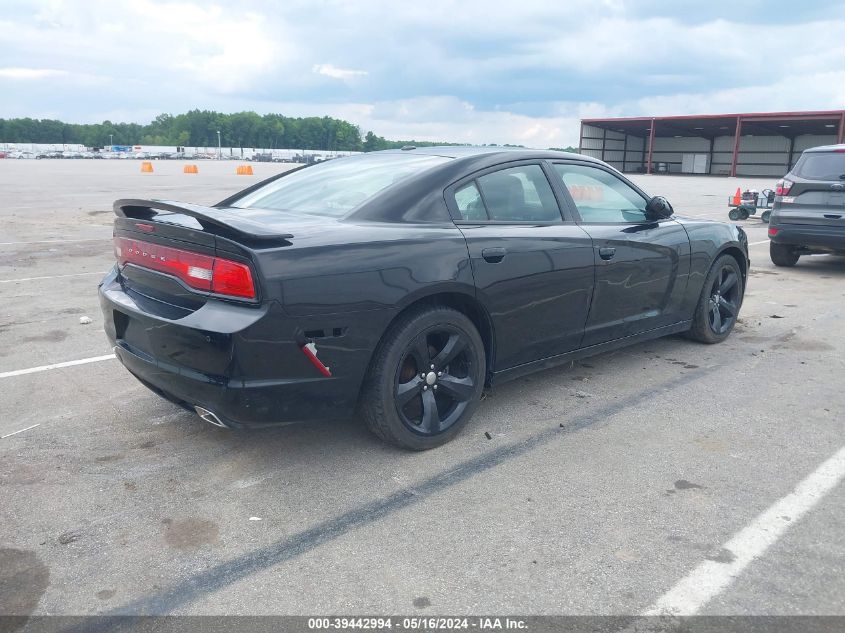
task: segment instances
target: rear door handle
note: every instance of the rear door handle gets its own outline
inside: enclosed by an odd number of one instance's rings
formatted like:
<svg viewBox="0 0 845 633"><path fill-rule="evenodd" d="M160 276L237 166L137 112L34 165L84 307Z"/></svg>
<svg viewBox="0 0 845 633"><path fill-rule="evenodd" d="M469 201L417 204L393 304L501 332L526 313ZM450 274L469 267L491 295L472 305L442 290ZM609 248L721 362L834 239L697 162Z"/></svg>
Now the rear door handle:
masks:
<svg viewBox="0 0 845 633"><path fill-rule="evenodd" d="M484 260L490 263L497 263L501 262L504 258L507 252L505 248L499 247L490 247L482 250L482 256Z"/></svg>
<svg viewBox="0 0 845 633"><path fill-rule="evenodd" d="M615 255L616 249L612 247L599 247L599 253L600 257L604 260L608 260L612 259Z"/></svg>
<svg viewBox="0 0 845 633"><path fill-rule="evenodd" d="M825 219L841 219L843 215L839 214L824 214Z"/></svg>

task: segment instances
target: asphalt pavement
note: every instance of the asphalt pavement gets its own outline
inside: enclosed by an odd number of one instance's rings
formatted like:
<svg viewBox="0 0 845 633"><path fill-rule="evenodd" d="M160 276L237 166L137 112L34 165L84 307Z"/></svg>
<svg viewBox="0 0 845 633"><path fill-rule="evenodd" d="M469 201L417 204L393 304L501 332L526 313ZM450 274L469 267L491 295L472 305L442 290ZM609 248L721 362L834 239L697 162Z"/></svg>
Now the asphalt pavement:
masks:
<svg viewBox="0 0 845 633"><path fill-rule="evenodd" d="M845 444L845 396L839 384L845 365L845 258L807 256L793 269L775 269L768 257L765 226L755 217L741 223L750 235L752 267L740 322L726 343L709 347L674 336L573 363L494 388L462 435L441 449L413 454L382 445L357 419L246 432L220 430L148 392L109 355L95 291L99 278L111 265L111 202L118 197L159 197L211 203L286 166L255 163L256 177L236 176L234 162L199 162L199 175L181 174L182 162L161 161L146 175L134 161L0 161L0 612L26 615L123 613L184 614L426 614L459 613L626 615L646 612L688 578L728 578L708 594L707 581L688 596L702 614L845 615L845 488L836 458ZM767 180L635 175L638 185L672 200L676 213L727 220L727 197L739 186L772 187ZM755 526L776 537L735 538ZM772 508L789 507L794 515L766 516ZM100 359L45 370L59 363Z"/></svg>

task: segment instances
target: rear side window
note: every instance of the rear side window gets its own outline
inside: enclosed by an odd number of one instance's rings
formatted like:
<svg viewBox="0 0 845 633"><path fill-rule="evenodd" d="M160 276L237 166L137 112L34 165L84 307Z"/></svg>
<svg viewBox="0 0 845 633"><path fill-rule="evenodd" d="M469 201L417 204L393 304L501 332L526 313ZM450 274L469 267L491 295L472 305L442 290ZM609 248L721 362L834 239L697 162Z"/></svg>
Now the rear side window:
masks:
<svg viewBox="0 0 845 633"><path fill-rule="evenodd" d="M845 153L833 152L808 152L803 154L801 158L795 166L793 171L796 175L809 180L837 181L845 178Z"/></svg>
<svg viewBox="0 0 845 633"><path fill-rule="evenodd" d="M455 199L457 208L464 220L477 221L483 221L488 219L486 210L479 191L475 182L471 182L455 190Z"/></svg>
<svg viewBox="0 0 845 633"><path fill-rule="evenodd" d="M393 154L375 154L333 160L290 173L270 183L234 202L233 206L240 208L259 208L314 215L339 217L347 213L384 189L408 177L450 160L440 156Z"/></svg>
<svg viewBox="0 0 845 633"><path fill-rule="evenodd" d="M560 211L550 185L540 165L523 165L492 172L480 177L476 181L458 189L455 194L457 206L465 220L484 220L514 222L547 222L562 221Z"/></svg>

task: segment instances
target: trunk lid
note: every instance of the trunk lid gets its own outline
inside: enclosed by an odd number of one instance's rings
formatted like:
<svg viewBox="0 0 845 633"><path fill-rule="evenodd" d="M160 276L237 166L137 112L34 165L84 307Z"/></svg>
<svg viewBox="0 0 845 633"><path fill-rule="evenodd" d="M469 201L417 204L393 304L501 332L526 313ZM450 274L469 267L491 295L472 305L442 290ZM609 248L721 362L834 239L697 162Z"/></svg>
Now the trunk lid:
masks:
<svg viewBox="0 0 845 633"><path fill-rule="evenodd" d="M254 210L221 209L171 201L131 199L114 202L115 219L114 232L116 257L124 248L135 252L134 258L120 266L119 281L141 310L169 319L183 318L202 307L211 296L217 296L209 282L202 279L202 275L216 275L215 261L249 267L256 297L221 297L252 303L260 303L261 278L256 255L257 250L289 245L292 234L289 227L283 228L272 224ZM162 268L165 261L172 262L180 257L198 260L185 265L197 278L186 277Z"/></svg>
<svg viewBox="0 0 845 633"><path fill-rule="evenodd" d="M778 197L775 202L778 224L819 225L845 227L845 153L837 151L831 152L805 152L790 174L785 178L793 183L788 195Z"/></svg>

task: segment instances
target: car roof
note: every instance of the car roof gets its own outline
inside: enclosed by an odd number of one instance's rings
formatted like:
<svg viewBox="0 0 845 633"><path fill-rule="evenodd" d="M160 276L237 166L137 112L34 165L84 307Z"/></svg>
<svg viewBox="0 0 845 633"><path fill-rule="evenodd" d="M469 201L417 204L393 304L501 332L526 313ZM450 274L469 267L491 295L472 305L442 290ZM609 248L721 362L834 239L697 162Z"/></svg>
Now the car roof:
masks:
<svg viewBox="0 0 845 633"><path fill-rule="evenodd" d="M819 146L810 148L804 150L805 153L818 152L823 152L840 151L845 152L845 144L836 144L832 145Z"/></svg>
<svg viewBox="0 0 845 633"><path fill-rule="evenodd" d="M433 146L421 147L407 146L406 148L400 149L383 150L377 153L392 154L408 154L440 156L448 158L457 159L484 156L494 157L498 155L503 155L512 160L516 160L532 158L575 158L600 163L601 161L585 155L575 153L552 150L535 149L520 147L482 146Z"/></svg>

